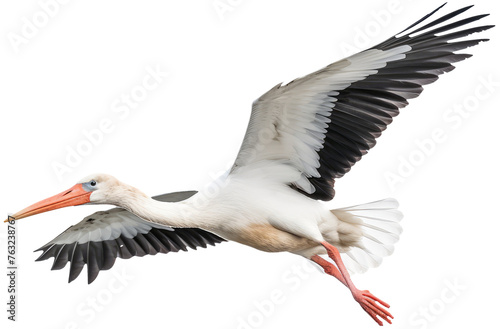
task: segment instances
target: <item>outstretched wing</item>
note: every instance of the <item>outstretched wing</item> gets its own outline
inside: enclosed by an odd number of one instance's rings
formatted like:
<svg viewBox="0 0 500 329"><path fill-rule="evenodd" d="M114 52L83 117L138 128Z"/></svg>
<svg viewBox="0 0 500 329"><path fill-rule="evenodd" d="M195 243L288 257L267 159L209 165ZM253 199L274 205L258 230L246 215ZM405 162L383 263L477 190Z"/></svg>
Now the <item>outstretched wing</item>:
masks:
<svg viewBox="0 0 500 329"><path fill-rule="evenodd" d="M284 85L278 84L254 102L250 120L245 137L231 174L253 164L279 161L293 167L300 172L300 178L288 183L291 187L314 199L331 200L334 195L334 180L343 176L376 143L376 139L404 106L408 104L407 100L418 96L423 90L422 86L436 81L439 75L454 69L453 63L463 60L472 55L454 53L489 39L472 39L449 42L494 27L489 25L450 31L480 19L486 15L473 16L450 23L451 19L463 13L472 6L455 11L423 26L424 21L442 6L398 34L374 47L341 60L313 73Z"/></svg>
<svg viewBox="0 0 500 329"><path fill-rule="evenodd" d="M37 250L43 252L35 261L39 261L54 257L52 270L60 270L70 261L69 283L77 278L81 272L85 264L87 264L88 280L89 284L95 280L100 270L108 270L113 266L117 257L127 259L136 256L153 255L160 253L176 252L180 250L187 251L187 247L194 249L200 246L204 248L208 245L214 245L226 240L205 230L194 228L173 228L145 221L123 208L115 208L105 211L100 211L86 217L79 223L70 227L54 239ZM152 198L165 202L176 202L184 200L194 195L197 191L188 191L165 194Z"/></svg>

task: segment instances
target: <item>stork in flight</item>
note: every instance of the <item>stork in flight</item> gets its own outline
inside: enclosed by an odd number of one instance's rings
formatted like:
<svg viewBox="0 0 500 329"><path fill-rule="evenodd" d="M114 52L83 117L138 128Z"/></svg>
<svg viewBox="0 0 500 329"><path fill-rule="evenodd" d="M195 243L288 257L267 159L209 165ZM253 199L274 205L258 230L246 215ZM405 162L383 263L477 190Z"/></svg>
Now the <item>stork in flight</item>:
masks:
<svg viewBox="0 0 500 329"><path fill-rule="evenodd" d="M472 55L455 52L488 40L464 38L471 34L490 29L492 25L463 27L488 15L478 15L449 22L473 6L460 9L423 25L441 6L397 35L367 50L355 54L287 84L278 84L253 103L251 118L240 150L232 168L216 182L218 193L194 192L178 192L151 198L136 188L121 182L112 176L101 174L88 176L66 191L27 207L11 217L19 219L63 207L86 204L110 204L119 207L89 215L38 250L44 251L37 261L54 257L53 269L61 269L70 261L70 281L75 280L87 263L89 284L95 279L100 271L111 268L117 257L124 258L196 248L231 240L268 252L290 252L310 259L350 289L355 300L379 325L384 320L390 324L393 317L386 309L390 306L366 290L356 289L340 254L345 253L351 272L362 272L381 263L383 257L391 254L401 231L399 220L403 217L394 198L352 207L330 210L317 200L330 201L334 196L334 181L345 174L375 144L376 140L410 99L421 95L422 86L436 81L439 75L454 69L453 63L466 59Z"/></svg>

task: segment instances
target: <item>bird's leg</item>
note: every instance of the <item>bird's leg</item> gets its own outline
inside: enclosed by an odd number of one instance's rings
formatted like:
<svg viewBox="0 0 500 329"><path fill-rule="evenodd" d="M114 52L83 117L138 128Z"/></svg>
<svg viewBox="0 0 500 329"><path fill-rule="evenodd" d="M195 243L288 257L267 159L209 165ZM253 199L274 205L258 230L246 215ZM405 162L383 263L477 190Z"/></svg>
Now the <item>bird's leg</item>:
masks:
<svg viewBox="0 0 500 329"><path fill-rule="evenodd" d="M342 282L349 288L354 298L360 305L379 325L383 325L382 321L376 317L378 316L389 323L392 323L390 318L395 318L385 309L382 306L389 308L390 306L366 290L358 290L354 285L350 278L349 274L342 260L339 252L337 248L326 242L321 243L325 248L329 256L335 263L340 271L340 273L346 283L339 279ZM336 275L332 274L333 276L337 277Z"/></svg>
<svg viewBox="0 0 500 329"><path fill-rule="evenodd" d="M326 273L335 277L346 286L349 287L345 279L334 264L331 263L321 257L317 255L313 255L310 259L322 267ZM381 310L384 315L377 313L380 310L372 310L373 305L370 305L370 310L367 310L360 301L360 304L363 308L377 323L382 324L380 320L376 319L376 315L379 314L379 316L383 318L385 314L387 316L393 317L390 313L385 310L381 309ZM381 301L366 291L359 291L358 289L358 293L364 294L368 293L369 298L373 299L380 302L384 306L388 307L390 306ZM391 323L390 319L384 318L387 322ZM355 299L359 302L359 301L355 295ZM379 306L375 305L375 307L380 308Z"/></svg>
<svg viewBox="0 0 500 329"><path fill-rule="evenodd" d="M333 276L341 282L346 286L347 286L347 284L344 278L335 265L329 262L321 257L317 255L313 255L310 259L314 262L321 266L325 272L326 273Z"/></svg>

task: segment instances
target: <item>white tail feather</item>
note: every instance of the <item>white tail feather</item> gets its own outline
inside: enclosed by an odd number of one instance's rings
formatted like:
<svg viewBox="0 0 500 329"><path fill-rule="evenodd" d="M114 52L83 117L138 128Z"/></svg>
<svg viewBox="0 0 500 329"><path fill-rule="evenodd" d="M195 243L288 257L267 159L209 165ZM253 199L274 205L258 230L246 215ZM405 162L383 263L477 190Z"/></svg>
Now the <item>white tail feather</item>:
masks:
<svg viewBox="0 0 500 329"><path fill-rule="evenodd" d="M376 267L381 264L383 257L390 255L394 249L394 244L399 240L399 236L402 232L400 221L403 217L402 213L397 209L399 205L395 199L386 199L365 204L332 210L333 214L341 221L354 224L361 228L362 233L362 237L357 244L345 252L349 257L344 259L344 262L349 271L355 273L363 273L372 267Z"/></svg>

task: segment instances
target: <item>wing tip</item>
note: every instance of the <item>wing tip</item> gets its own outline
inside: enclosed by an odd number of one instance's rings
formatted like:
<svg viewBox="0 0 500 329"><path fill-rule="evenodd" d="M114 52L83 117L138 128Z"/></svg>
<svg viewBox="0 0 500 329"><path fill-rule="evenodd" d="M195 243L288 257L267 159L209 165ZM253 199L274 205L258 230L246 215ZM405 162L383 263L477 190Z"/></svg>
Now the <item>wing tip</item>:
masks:
<svg viewBox="0 0 500 329"><path fill-rule="evenodd" d="M87 284L89 285L95 281L98 275L99 271L98 270L97 274L90 276L89 274L88 277Z"/></svg>
<svg viewBox="0 0 500 329"><path fill-rule="evenodd" d="M78 276L79 275L73 276L71 275L71 271L70 274L68 277L68 283L70 283L74 281Z"/></svg>

